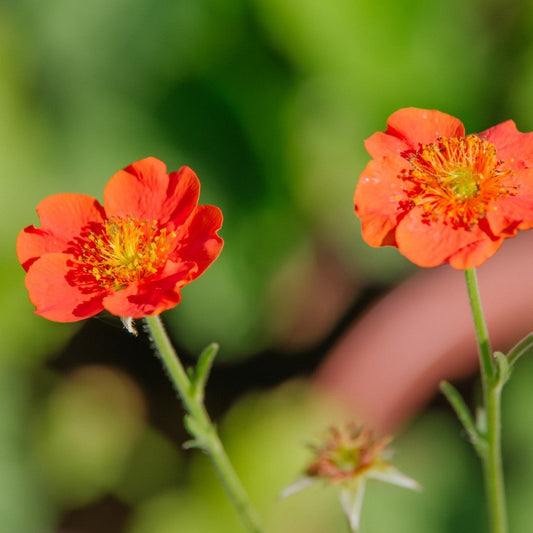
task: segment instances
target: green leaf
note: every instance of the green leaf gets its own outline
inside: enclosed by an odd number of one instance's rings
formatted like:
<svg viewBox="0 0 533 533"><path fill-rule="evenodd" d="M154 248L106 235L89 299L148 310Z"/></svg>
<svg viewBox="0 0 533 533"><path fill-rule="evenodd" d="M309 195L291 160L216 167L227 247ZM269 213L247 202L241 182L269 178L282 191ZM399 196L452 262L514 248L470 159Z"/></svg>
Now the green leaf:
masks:
<svg viewBox="0 0 533 533"><path fill-rule="evenodd" d="M494 353L494 358L496 362L496 370L497 368L496 377L496 386L500 388L506 383L509 378L511 374L512 368L509 361L508 356L498 351Z"/></svg>
<svg viewBox="0 0 533 533"><path fill-rule="evenodd" d="M458 418L462 424L478 454L482 455L484 453L486 445L486 440L474 422L472 416L461 395L455 387L450 383L446 381L442 381L440 384L440 389L446 397L454 410Z"/></svg>
<svg viewBox="0 0 533 533"><path fill-rule="evenodd" d="M522 356L530 351L533 351L533 333L530 333L516 344L507 354L507 359L509 367L513 367L517 360Z"/></svg>
<svg viewBox="0 0 533 533"><path fill-rule="evenodd" d="M193 393L194 396L199 403L203 402L206 384L215 358L218 352L219 346L217 343L212 343L204 349L200 355L192 381Z"/></svg>

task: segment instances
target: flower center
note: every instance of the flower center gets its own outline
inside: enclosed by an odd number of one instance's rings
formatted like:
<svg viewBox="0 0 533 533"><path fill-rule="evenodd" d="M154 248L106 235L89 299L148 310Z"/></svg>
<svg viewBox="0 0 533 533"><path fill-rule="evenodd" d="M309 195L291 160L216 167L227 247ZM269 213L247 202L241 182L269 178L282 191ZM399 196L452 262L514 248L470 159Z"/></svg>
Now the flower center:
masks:
<svg viewBox="0 0 533 533"><path fill-rule="evenodd" d="M166 228L159 228L155 222L140 221L132 217L113 217L102 226L101 231L91 232L82 247L82 252L78 259L84 272L93 276L100 286L117 290L123 289L129 284L140 280L156 273L163 267L167 259L170 248L170 241L175 237L174 233L167 234Z"/></svg>
<svg viewBox="0 0 533 533"><path fill-rule="evenodd" d="M513 173L505 161L497 159L495 146L482 138L470 134L465 138L440 138L437 142L422 146L415 152L407 152L404 156L412 167L403 171L401 175L407 186L406 192L409 198L408 209L419 205L422 209L422 216L429 222L439 220L456 228L470 229L483 218L488 210L494 209L494 201L499 198L518 194L518 186L513 181Z"/></svg>
<svg viewBox="0 0 533 533"><path fill-rule="evenodd" d="M357 446L347 447L339 446L337 450L332 450L330 458L332 465L340 472L348 472L357 470L361 464L361 451Z"/></svg>

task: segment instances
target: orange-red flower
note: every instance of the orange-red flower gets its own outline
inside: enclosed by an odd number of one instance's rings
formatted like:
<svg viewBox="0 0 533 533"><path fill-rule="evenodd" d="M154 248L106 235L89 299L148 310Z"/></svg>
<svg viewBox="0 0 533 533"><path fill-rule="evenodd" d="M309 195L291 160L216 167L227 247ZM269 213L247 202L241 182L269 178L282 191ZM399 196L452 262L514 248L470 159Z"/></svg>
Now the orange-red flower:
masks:
<svg viewBox="0 0 533 533"><path fill-rule="evenodd" d="M408 108L399 110L389 117L386 131L376 133L366 140L365 146L372 158L361 175L354 196L355 210L362 222L363 239L372 246L392 245L414 263L424 267L431 267L447 262L457 269L468 269L479 265L494 254L505 239L515 236L518 230L533 228L533 133L520 133L512 120L507 121L478 134L466 136L463 124L456 118L435 110Z"/></svg>
<svg viewBox="0 0 533 533"><path fill-rule="evenodd" d="M114 175L105 187L103 207L95 198L80 194L57 194L42 200L37 208L42 227L29 226L18 235L17 252L19 260L26 271L26 285L37 314L54 321L67 322L77 321L96 315L104 309L117 316L137 318L158 314L177 305L181 298L180 289L201 275L220 253L223 243L217 232L222 224L222 215L218 207L198 204L200 185L195 173L189 167L182 167L179 171L168 174L164 162L150 157L132 164Z"/></svg>

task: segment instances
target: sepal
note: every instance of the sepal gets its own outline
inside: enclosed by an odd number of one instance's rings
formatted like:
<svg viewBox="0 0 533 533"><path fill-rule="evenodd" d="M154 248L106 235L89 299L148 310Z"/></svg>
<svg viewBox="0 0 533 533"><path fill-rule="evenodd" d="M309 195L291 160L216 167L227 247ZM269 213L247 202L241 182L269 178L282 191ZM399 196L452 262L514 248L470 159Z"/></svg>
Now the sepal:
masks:
<svg viewBox="0 0 533 533"><path fill-rule="evenodd" d="M120 319L125 329L131 334L135 336L139 335L138 334L137 330L134 325L134 319L131 317L120 317Z"/></svg>

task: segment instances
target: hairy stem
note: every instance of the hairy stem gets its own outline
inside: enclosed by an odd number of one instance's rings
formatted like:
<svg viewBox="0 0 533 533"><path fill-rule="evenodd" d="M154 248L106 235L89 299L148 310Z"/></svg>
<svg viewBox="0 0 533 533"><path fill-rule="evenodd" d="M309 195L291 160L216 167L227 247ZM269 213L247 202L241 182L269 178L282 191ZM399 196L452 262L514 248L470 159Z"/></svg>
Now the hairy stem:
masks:
<svg viewBox="0 0 533 533"><path fill-rule="evenodd" d="M240 481L225 451L216 429L209 416L201 399L203 395L198 395L195 387L185 370L167 334L159 316L149 316L144 319L151 339L154 343L172 382L181 399L188 414L185 419L187 429L194 439L190 445L203 449L209 456L233 505L237 511L242 523L250 533L262 533L258 518Z"/></svg>
<svg viewBox="0 0 533 533"><path fill-rule="evenodd" d="M474 269L465 270L465 276L470 304L476 333L480 363L481 376L483 391L484 427L478 428L479 433L484 437L486 445L482 447L477 446L476 448L482 460L490 521L491 533L507 533L507 520L503 470L501 454L501 393L503 384L495 363L493 356L481 303L476 273Z"/></svg>

